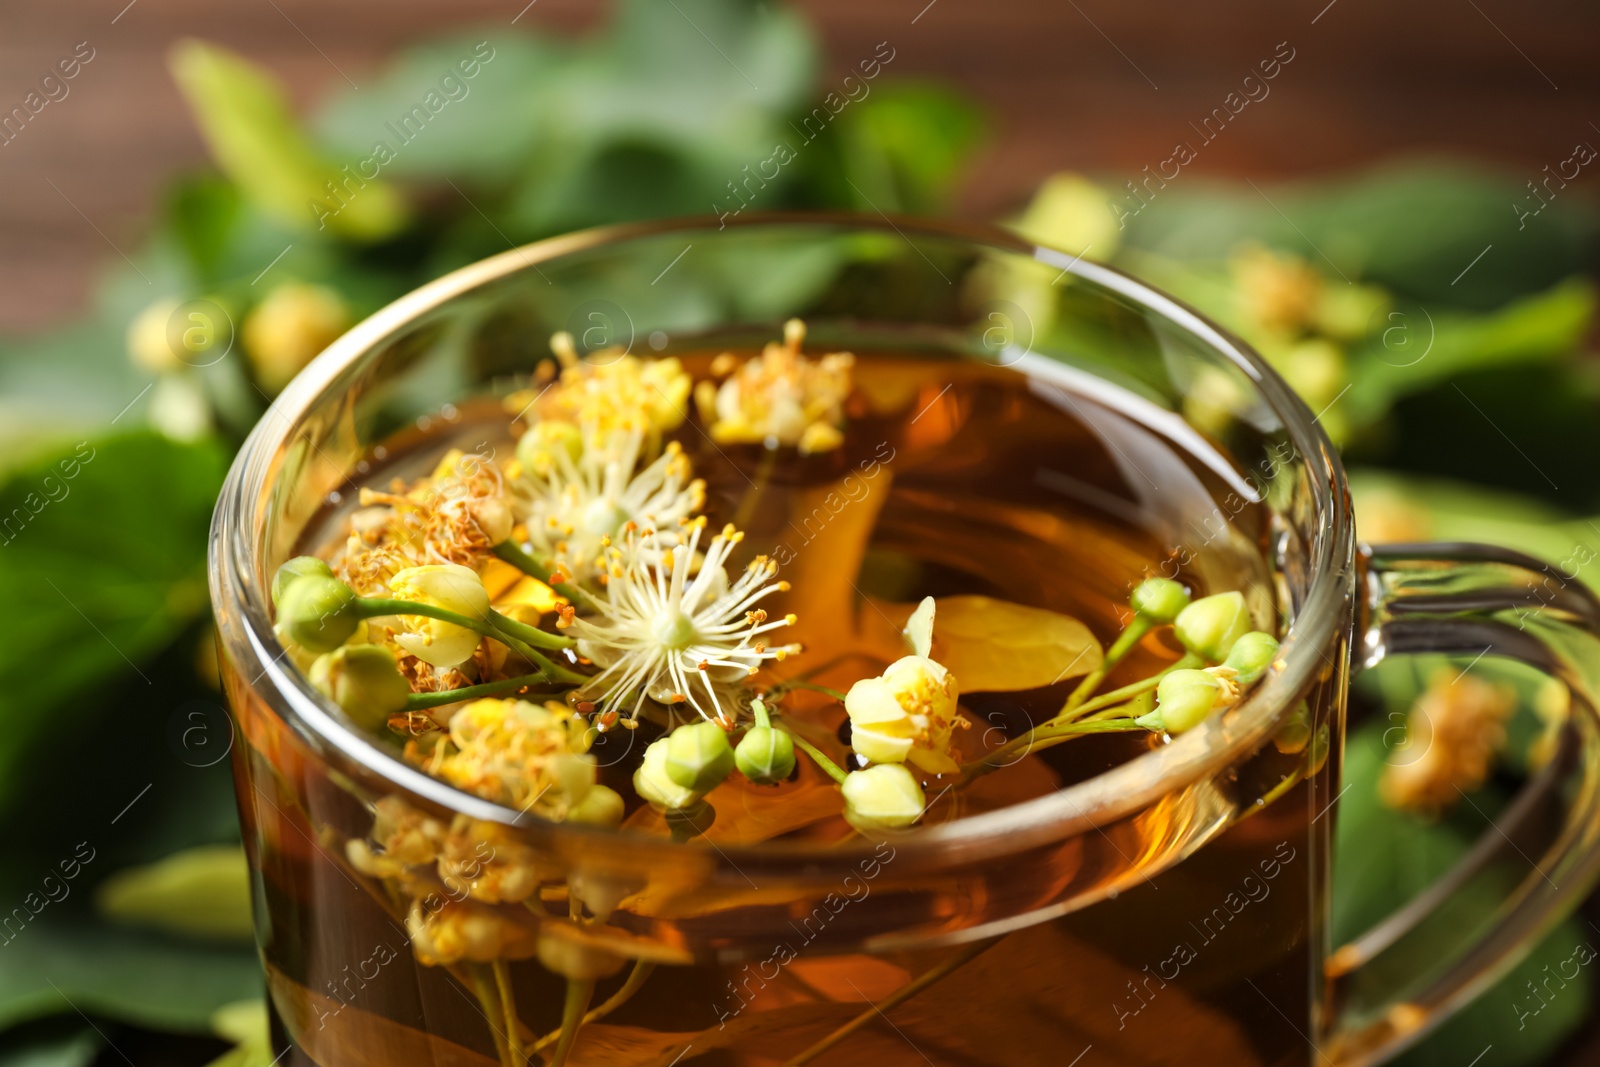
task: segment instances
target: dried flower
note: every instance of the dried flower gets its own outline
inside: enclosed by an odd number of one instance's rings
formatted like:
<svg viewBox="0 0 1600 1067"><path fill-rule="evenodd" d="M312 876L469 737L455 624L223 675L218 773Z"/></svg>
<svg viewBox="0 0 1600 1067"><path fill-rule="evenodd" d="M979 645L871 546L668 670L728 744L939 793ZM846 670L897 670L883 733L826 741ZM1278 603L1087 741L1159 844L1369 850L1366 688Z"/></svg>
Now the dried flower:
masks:
<svg viewBox="0 0 1600 1067"><path fill-rule="evenodd" d="M832 450L842 445L843 404L850 392L854 355L834 352L816 360L807 359L800 351L805 335L805 325L796 318L785 323L783 344L768 343L761 354L740 365L720 387L704 381L695 390L696 403L714 441L721 442L796 445L803 454Z"/></svg>
<svg viewBox="0 0 1600 1067"><path fill-rule="evenodd" d="M845 803L844 818L857 829L893 829L911 825L921 817L926 806L923 790L913 774L901 763L883 763L847 774L841 788Z"/></svg>
<svg viewBox="0 0 1600 1067"><path fill-rule="evenodd" d="M1435 674L1407 717L1404 742L1389 754L1379 789L1386 803L1400 809L1436 813L1457 804L1462 794L1478 788L1486 780L1495 755L1507 742L1506 724L1517 705L1516 691L1509 685L1487 681L1473 673L1457 674L1447 668Z"/></svg>
<svg viewBox="0 0 1600 1067"><path fill-rule="evenodd" d="M519 457L526 455L518 496L518 514L524 521L529 541L539 554L558 560L577 581L587 580L605 567L604 547L628 522L658 530L670 530L704 506L704 482L691 477L690 461L676 442L669 443L660 458L636 472L645 445L645 432L638 428L619 428L604 434L586 428L576 459L562 441L552 448L519 446ZM537 425L524 436L524 442L540 431Z"/></svg>
<svg viewBox="0 0 1600 1067"><path fill-rule="evenodd" d="M635 722L644 696L671 705L686 702L703 718L732 722L732 712L724 709L724 699L730 687L757 671L761 664L799 650L797 645L768 646L763 635L795 622L793 615L767 623L767 613L756 605L772 593L787 591L788 583L771 580L778 568L769 558L759 555L731 585L724 564L744 536L730 525L710 540L697 572L690 576L706 520L702 517L682 524L674 546L657 554L650 548L660 542L653 530L626 525L620 544L608 545L604 592L594 597L597 614L570 622L579 653L605 669L583 687L604 713L625 710Z"/></svg>
<svg viewBox="0 0 1600 1067"><path fill-rule="evenodd" d="M383 587L399 570L418 565L455 564L478 569L491 557L493 547L510 538L515 512L502 475L494 463L478 455L452 450L443 457L432 473L403 493L361 489L360 503L369 510L357 514L343 566L355 588L369 593Z"/></svg>
<svg viewBox="0 0 1600 1067"><path fill-rule="evenodd" d="M1293 336L1303 332L1312 322L1323 294L1325 280L1309 263L1299 257L1274 251L1261 245L1250 244L1244 247L1236 254L1231 265L1238 301L1247 320L1266 331Z"/></svg>
<svg viewBox="0 0 1600 1067"><path fill-rule="evenodd" d="M960 768L952 753L953 729L966 721L959 716L957 679L943 666L931 658L934 599L925 598L906 623L905 634L911 641L915 652L892 663L879 677L857 681L846 694L845 707L851 721L851 744L856 753L875 763L911 763L931 773L950 773Z"/></svg>
<svg viewBox="0 0 1600 1067"><path fill-rule="evenodd" d="M472 902L451 902L430 913L415 899L407 916L407 927L417 959L425 965L447 965L464 959L476 962L489 962L499 959L531 958L536 952L538 941L536 928L511 922L503 918L492 908Z"/></svg>
<svg viewBox="0 0 1600 1067"><path fill-rule="evenodd" d="M542 707L523 700L482 699L463 706L451 716L447 735L431 735L408 745L407 755L431 774L463 790L508 807L560 822L596 788L594 759L587 754L591 728L562 703L550 702Z"/></svg>
<svg viewBox="0 0 1600 1067"><path fill-rule="evenodd" d="M596 351L583 358L578 357L571 334L560 332L552 336L550 346L562 368L556 382L532 391L523 391L506 398L507 409L520 413L530 411L541 421L552 420L604 434L616 429L641 427L654 438L683 424L692 380L675 357L642 360L614 347Z"/></svg>
<svg viewBox="0 0 1600 1067"><path fill-rule="evenodd" d="M468 567L452 564L410 567L395 575L388 583L397 598L432 605L472 619L487 619L490 608L489 598L479 575ZM401 616L405 631L394 636L394 642L419 659L436 667L454 667L472 658L481 640L478 632L457 624L423 616Z"/></svg>

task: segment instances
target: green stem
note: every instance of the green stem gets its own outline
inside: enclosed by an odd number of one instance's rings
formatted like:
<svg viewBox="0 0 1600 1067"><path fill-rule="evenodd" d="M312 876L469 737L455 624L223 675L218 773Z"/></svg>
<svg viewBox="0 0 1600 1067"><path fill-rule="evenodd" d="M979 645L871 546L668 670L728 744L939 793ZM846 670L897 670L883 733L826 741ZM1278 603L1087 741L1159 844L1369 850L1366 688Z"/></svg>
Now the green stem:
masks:
<svg viewBox="0 0 1600 1067"><path fill-rule="evenodd" d="M593 980L583 981L569 978L567 982L561 1032L549 1063L549 1067L563 1067L580 1028L593 993L594 985Z"/></svg>
<svg viewBox="0 0 1600 1067"><path fill-rule="evenodd" d="M1121 703L1135 696L1156 688L1165 676L1175 670L1198 667L1204 661L1190 652L1152 676L1103 694L1074 707L1070 703L1051 722L1077 720L1089 712Z"/></svg>
<svg viewBox="0 0 1600 1067"><path fill-rule="evenodd" d="M504 961L497 959L491 965L504 1017L508 1050L512 1063L521 1067L528 1061L522 1050L513 991L511 987L509 971Z"/></svg>
<svg viewBox="0 0 1600 1067"><path fill-rule="evenodd" d="M548 649L562 649L572 647L577 643L573 639L550 633L511 618L491 608L489 614L491 625L501 632L516 637L531 646Z"/></svg>
<svg viewBox="0 0 1600 1067"><path fill-rule="evenodd" d="M785 730L795 745L799 746L805 752L816 762L818 766L839 784L843 784L847 774L828 757L815 746L799 735L789 730Z"/></svg>
<svg viewBox="0 0 1600 1067"><path fill-rule="evenodd" d="M791 679L780 684L770 691L769 696L776 698L791 690L805 690L819 692L829 696L842 704L846 698L846 694L836 689L796 679Z"/></svg>
<svg viewBox="0 0 1600 1067"><path fill-rule="evenodd" d="M393 598L358 598L356 602L363 618L391 615L408 615L428 617L462 627L503 643L542 669L548 680L576 685L587 681L587 677L560 667L518 637L501 630L490 621L476 619L424 602L415 602ZM574 643L565 638L552 638L563 642L563 647Z"/></svg>
<svg viewBox="0 0 1600 1067"><path fill-rule="evenodd" d="M734 526L740 529L746 528L769 482L776 465L780 449L770 447L765 449L757 472L749 490L743 497L735 515L731 521Z"/></svg>
<svg viewBox="0 0 1600 1067"><path fill-rule="evenodd" d="M655 963L641 959L637 961L624 983L611 997L584 1015L579 1026L588 1025L608 1015L625 1004L643 985L655 970ZM558 1040L563 1031L556 1030L540 1038L529 1051L537 1052Z"/></svg>
<svg viewBox="0 0 1600 1067"><path fill-rule="evenodd" d="M1154 622L1144 616L1136 614L1106 653L1099 667L1088 674L1070 696L1063 708L1064 712L1071 711L1090 697L1104 679L1154 626Z"/></svg>
<svg viewBox="0 0 1600 1067"><path fill-rule="evenodd" d="M553 570L509 540L493 547L492 551L497 557L529 575L549 585L574 604L581 603L590 608L596 607L592 597L575 583L554 584L550 580Z"/></svg>
<svg viewBox="0 0 1600 1067"><path fill-rule="evenodd" d="M756 726L764 728L771 728L770 714L764 700L758 698L753 700L751 706Z"/></svg>
<svg viewBox="0 0 1600 1067"><path fill-rule="evenodd" d="M405 711L417 711L465 700L491 696L501 693L549 682L544 674L534 674L494 681L451 690L411 694L407 699Z"/></svg>
<svg viewBox="0 0 1600 1067"><path fill-rule="evenodd" d="M1009 765L1006 758L1020 751L1025 755L1063 742L1077 736L1098 733L1126 732L1145 729L1130 718L1071 722L1053 722L1036 728L1006 743L978 760L963 767L963 778L969 780Z"/></svg>
<svg viewBox="0 0 1600 1067"><path fill-rule="evenodd" d="M471 964L470 974L477 997L483 1009L486 1021L489 1025L498 1056L503 1067L522 1067L512 1060L506 1036L494 1020L502 1015L502 1008L492 979L484 973L485 969L481 964Z"/></svg>

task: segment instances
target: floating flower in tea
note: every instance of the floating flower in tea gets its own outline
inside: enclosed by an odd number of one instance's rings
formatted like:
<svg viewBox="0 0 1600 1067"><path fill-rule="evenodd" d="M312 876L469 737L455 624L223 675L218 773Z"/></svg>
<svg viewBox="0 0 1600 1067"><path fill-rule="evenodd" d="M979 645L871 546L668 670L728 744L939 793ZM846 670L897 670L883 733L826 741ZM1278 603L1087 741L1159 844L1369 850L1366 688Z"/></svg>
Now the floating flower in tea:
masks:
<svg viewBox="0 0 1600 1067"><path fill-rule="evenodd" d="M801 354L806 328L798 319L785 322L783 344L769 343L759 355L737 366L720 386L704 380L695 387L695 400L714 440L721 443L762 443L797 446L802 454L832 450L842 445L843 403L851 390L851 371L855 358L849 353L832 353L813 361ZM715 369L730 366L733 357L724 357Z"/></svg>
<svg viewBox="0 0 1600 1067"><path fill-rule="evenodd" d="M452 451L415 483L362 491L341 553L288 560L272 581L279 636L318 689L356 726L404 735L403 758L432 777L517 813L546 821L665 829L683 842L712 828L721 796L740 798L732 822L830 779L836 833L893 834L928 818L927 778L949 775L933 800L1053 746L1094 733L1132 733L1159 745L1238 704L1246 688L1281 666L1276 638L1251 629L1250 605L1229 589L1195 600L1181 582L1151 578L1132 589L1126 625L1106 651L1084 623L1038 606L977 594L882 606L889 638L899 617L911 652L894 658L865 638L847 655L785 677L764 678L800 646L778 638L796 617L775 612L791 589L767 554L745 555L746 534L729 523L707 538L712 504L676 431L691 417L683 406L693 388L702 440L768 446L758 479L774 478L779 447L809 454L843 447L855 360L846 352L806 358L802 324L788 322L782 340L742 363L721 356L697 386L678 359L642 359L612 348L580 358L568 334L550 339L558 364L508 400L520 434L512 461ZM594 982L624 963L596 933L642 884L539 856L508 826L458 816L448 826L393 797L375 801L372 833L344 849L352 870L382 883L424 964L464 968L487 1013L507 1019L498 1047L507 1067L526 1061L503 961L533 958L569 983L561 1029L536 1041L560 1064L586 1020ZM1082 676L1052 717L972 755L957 742L970 722L962 693L1037 693ZM591 748L617 723L661 732L639 753L624 751L613 784L631 781L633 802L602 782ZM1148 676L1103 693L1101 685L1147 642L1185 651ZM842 691L819 684L817 671L874 655ZM799 566L795 594L852 574ZM736 512L771 533L758 482ZM623 988L595 1012L611 1011L649 976L641 960ZM834 731L848 718L848 742Z"/></svg>
<svg viewBox="0 0 1600 1067"><path fill-rule="evenodd" d="M675 546L656 554L656 532L628 527L619 541L608 545L604 592L594 595L595 615L577 617L569 624L580 653L604 669L580 690L605 713L627 711L629 724L637 721L643 696L669 706L686 703L703 718L731 724L737 711L730 698L732 689L767 663L799 650L795 644L767 645L765 635L794 623L792 615L769 622L759 602L788 588L787 582L773 580L778 566L765 556L757 556L731 584L724 565L744 536L730 525L709 540L702 559L696 555L706 522L704 515L684 524Z"/></svg>

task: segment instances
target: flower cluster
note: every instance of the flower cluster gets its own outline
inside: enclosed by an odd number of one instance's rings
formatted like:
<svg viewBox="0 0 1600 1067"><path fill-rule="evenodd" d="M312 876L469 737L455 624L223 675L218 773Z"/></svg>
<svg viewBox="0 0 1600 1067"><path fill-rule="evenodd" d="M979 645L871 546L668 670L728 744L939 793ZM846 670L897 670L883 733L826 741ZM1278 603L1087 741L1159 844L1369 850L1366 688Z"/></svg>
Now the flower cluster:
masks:
<svg viewBox="0 0 1600 1067"><path fill-rule="evenodd" d="M595 761L587 753L593 732L588 723L564 704L551 701L541 706L522 700L481 698L462 707L450 717L446 733L430 733L407 743L406 758L460 789L522 812L530 812L555 821L615 823L622 814L622 799L607 787L596 784Z"/></svg>
<svg viewBox="0 0 1600 1067"><path fill-rule="evenodd" d="M773 580L778 566L764 555L754 558L735 581L730 579L724 564L744 536L730 525L711 538L702 555L698 551L707 519L684 520L670 541L660 532L628 525L619 541L606 541L604 592L594 597L595 615L573 619L570 625L579 653L604 669L581 690L601 711L603 723L624 710L630 725L636 722L643 697L671 706L686 704L701 717L731 725L736 711L730 691L766 663L798 651L796 644L769 645L765 635L796 622L791 614L771 621L759 603L772 594L787 591L789 583Z"/></svg>
<svg viewBox="0 0 1600 1067"><path fill-rule="evenodd" d="M853 354L839 352L812 361L800 353L806 329L798 319L785 323L783 344L769 343L759 355L735 367L732 356L722 356L712 369L733 371L719 386L705 380L695 387L695 401L714 441L797 446L801 454L833 450L843 444L843 405L852 388Z"/></svg>
<svg viewBox="0 0 1600 1067"><path fill-rule="evenodd" d="M1497 753L1506 746L1508 721L1517 708L1517 694L1511 686L1482 679L1476 674L1445 669L1435 674L1407 717L1403 742L1388 756L1379 788L1383 799L1392 807L1435 815L1454 806L1462 795L1483 786Z"/></svg>

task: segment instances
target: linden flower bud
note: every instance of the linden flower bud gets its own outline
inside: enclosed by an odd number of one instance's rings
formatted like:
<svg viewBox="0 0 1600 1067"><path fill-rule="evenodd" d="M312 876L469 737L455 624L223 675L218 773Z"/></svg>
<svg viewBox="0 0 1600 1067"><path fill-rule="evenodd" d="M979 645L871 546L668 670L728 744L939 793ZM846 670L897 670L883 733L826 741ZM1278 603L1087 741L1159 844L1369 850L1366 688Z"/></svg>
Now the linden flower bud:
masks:
<svg viewBox="0 0 1600 1067"><path fill-rule="evenodd" d="M665 812L692 808L700 803L700 795L692 789L681 786L670 775L668 769L668 751L670 738L661 738L647 747L640 765L635 772L633 782L639 795L658 810Z"/></svg>
<svg viewBox="0 0 1600 1067"><path fill-rule="evenodd" d="M1163 578L1151 578L1140 583L1133 591L1130 598L1130 605L1136 614L1159 624L1171 623L1190 603L1190 594L1179 582Z"/></svg>
<svg viewBox="0 0 1600 1067"><path fill-rule="evenodd" d="M922 788L913 774L901 764L885 763L849 773L841 787L845 803L844 818L853 826L860 830L901 828L915 823L921 816L926 805Z"/></svg>
<svg viewBox="0 0 1600 1067"><path fill-rule="evenodd" d="M368 644L343 646L319 657L310 670L310 680L317 689L332 700L363 728L374 730L382 727L391 715L403 709L411 692L409 683L399 671L392 652L383 646Z"/></svg>
<svg viewBox="0 0 1600 1067"><path fill-rule="evenodd" d="M1205 720L1224 698L1225 681L1204 670L1181 669L1173 671L1162 678L1157 690L1158 707L1155 711L1136 720L1139 725L1154 729L1161 729L1175 735L1193 728Z"/></svg>
<svg viewBox="0 0 1600 1067"><path fill-rule="evenodd" d="M345 331L350 319L348 308L338 293L326 287L291 282L279 286L251 311L243 323L242 338L246 354L259 381L270 392L278 392L314 357Z"/></svg>
<svg viewBox="0 0 1600 1067"><path fill-rule="evenodd" d="M280 566L274 576L271 587L271 600L276 605L281 600L284 590L297 579L310 575L329 578L334 576L331 567L324 561L314 556L298 556L290 559Z"/></svg>
<svg viewBox="0 0 1600 1067"><path fill-rule="evenodd" d="M769 726L756 726L749 729L735 749L735 760L739 771L755 784L775 785L785 780L792 774L796 763L793 742L787 733Z"/></svg>
<svg viewBox="0 0 1600 1067"><path fill-rule="evenodd" d="M1261 677L1277 655L1280 645L1272 635L1259 631L1252 631L1241 636L1233 645L1223 665L1234 669L1237 673L1235 680L1239 685L1251 685Z"/></svg>
<svg viewBox="0 0 1600 1067"><path fill-rule="evenodd" d="M624 814L625 805L622 797L614 790L602 785L594 785L584 796L582 800L568 809L565 822L612 827L620 823Z"/></svg>
<svg viewBox="0 0 1600 1067"><path fill-rule="evenodd" d="M725 730L715 721L702 720L677 727L667 740L665 767L667 776L678 786L702 794L709 792L724 780L734 767L735 757Z"/></svg>
<svg viewBox="0 0 1600 1067"><path fill-rule="evenodd" d="M856 753L874 763L911 763L931 773L949 773L960 769L951 752L952 734L959 717L957 680L945 667L930 658L934 605L933 598L925 598L908 621L905 631L917 651L892 663L879 677L857 681L846 694L845 707L851 721L851 745Z"/></svg>
<svg viewBox="0 0 1600 1067"><path fill-rule="evenodd" d="M329 652L339 647L354 634L361 621L354 591L345 583L333 577L313 575L302 576L285 587L279 603L276 630L281 640L316 653Z"/></svg>
<svg viewBox="0 0 1600 1067"><path fill-rule="evenodd" d="M399 599L428 604L472 619L487 619L490 608L489 598L479 574L469 568L454 564L444 564L408 568L397 573L388 583ZM456 624L422 616L405 616L404 621L408 631L395 636L395 642L419 659L436 667L454 667L470 659L479 645L480 636L476 631Z"/></svg>
<svg viewBox="0 0 1600 1067"><path fill-rule="evenodd" d="M1212 663L1219 663L1226 658L1235 641L1249 630L1249 619L1243 595L1235 591L1203 597L1181 610L1175 618L1174 633L1185 648Z"/></svg>

